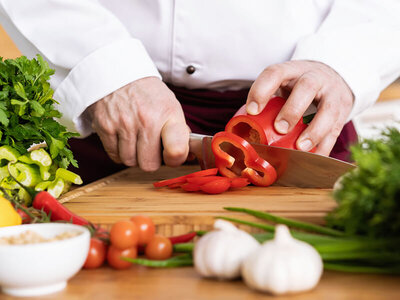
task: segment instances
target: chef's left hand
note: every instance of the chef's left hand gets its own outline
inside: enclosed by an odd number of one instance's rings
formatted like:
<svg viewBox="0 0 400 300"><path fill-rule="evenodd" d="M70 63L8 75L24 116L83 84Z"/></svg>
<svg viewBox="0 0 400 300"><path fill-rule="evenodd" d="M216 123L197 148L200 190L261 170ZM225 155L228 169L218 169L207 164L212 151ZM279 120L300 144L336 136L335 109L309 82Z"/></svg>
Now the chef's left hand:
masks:
<svg viewBox="0 0 400 300"><path fill-rule="evenodd" d="M268 101L274 94L281 93L289 97L275 120L275 129L282 134L289 132L302 117L306 110L313 101L317 103L317 113L308 127L297 140L297 148L306 152L317 145L316 154L329 155L351 111L354 97L350 88L340 75L327 65L314 61L298 61L291 61L269 66L262 72L253 84L250 90L247 101L247 113L252 114L257 114L262 111Z"/></svg>

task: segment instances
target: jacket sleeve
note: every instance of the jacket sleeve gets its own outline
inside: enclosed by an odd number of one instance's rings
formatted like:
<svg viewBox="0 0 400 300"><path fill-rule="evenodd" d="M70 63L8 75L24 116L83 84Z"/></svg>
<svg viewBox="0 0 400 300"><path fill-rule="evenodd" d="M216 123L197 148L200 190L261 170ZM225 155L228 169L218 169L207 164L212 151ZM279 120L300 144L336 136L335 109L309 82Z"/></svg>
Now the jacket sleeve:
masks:
<svg viewBox="0 0 400 300"><path fill-rule="evenodd" d="M83 138L92 132L90 124L83 116L85 109L98 100L125 85L138 79L150 76L161 77L156 67L139 39L134 39L114 15L94 0L0 0L0 21L24 55L32 57L39 53L45 58L56 71L50 82L55 92L54 97L59 103L58 108L63 115L61 122L71 131L79 132Z"/></svg>
<svg viewBox="0 0 400 300"><path fill-rule="evenodd" d="M400 75L400 0L335 0L328 14L315 34L303 38L298 44L291 60L311 60L323 62L333 68L346 82L352 90L355 97L353 108L348 120L372 105L377 99L380 92Z"/></svg>

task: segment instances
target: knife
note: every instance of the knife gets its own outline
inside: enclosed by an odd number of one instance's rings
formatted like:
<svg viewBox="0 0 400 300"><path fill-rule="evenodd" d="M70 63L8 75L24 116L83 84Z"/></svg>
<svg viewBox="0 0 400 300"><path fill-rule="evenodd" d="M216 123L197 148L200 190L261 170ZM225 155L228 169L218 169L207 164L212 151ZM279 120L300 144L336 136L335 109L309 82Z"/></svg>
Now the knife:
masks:
<svg viewBox="0 0 400 300"><path fill-rule="evenodd" d="M291 187L314 188L333 188L334 184L341 175L355 168L355 165L329 157L304 151L251 143L257 154L276 168L278 178L274 185ZM197 159L202 169L215 168L215 158L211 148L212 136L190 133L189 150Z"/></svg>

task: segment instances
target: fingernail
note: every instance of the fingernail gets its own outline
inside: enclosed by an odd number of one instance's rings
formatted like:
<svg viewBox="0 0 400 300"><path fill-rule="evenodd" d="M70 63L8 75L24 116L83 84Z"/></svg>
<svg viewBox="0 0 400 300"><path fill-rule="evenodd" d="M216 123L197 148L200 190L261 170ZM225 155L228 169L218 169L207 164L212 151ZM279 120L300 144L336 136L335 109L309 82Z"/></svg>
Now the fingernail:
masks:
<svg viewBox="0 0 400 300"><path fill-rule="evenodd" d="M279 133L283 134L287 134L288 132L289 127L289 123L288 122L284 120L280 120L280 121L275 123L275 128Z"/></svg>
<svg viewBox="0 0 400 300"><path fill-rule="evenodd" d="M300 150L307 151L309 151L312 147L312 143L310 139L305 139L299 142L299 146Z"/></svg>
<svg viewBox="0 0 400 300"><path fill-rule="evenodd" d="M259 110L258 104L255 102L250 102L247 106L247 112L252 115L254 115L258 114Z"/></svg>

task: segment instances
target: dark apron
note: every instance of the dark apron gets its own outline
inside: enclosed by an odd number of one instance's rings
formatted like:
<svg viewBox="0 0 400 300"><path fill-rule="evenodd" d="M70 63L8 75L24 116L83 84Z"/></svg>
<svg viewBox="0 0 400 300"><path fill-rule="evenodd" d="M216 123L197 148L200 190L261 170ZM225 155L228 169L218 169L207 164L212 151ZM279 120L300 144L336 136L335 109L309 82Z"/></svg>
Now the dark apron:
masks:
<svg viewBox="0 0 400 300"><path fill-rule="evenodd" d="M192 90L170 86L169 87L173 92L182 105L187 124L191 128L192 132L203 134L211 135L224 130L225 125L236 112L245 102L247 98L248 90L230 91L221 92L206 90ZM78 169L71 167L71 171L75 172L81 176L85 184L112 174L125 168L126 166L114 163L107 155L103 148L99 137L95 134L93 134L84 139L70 139L69 143L76 159L79 165ZM344 126L344 127L330 155L332 157L346 161L350 160L349 146L357 142L357 134L351 121Z"/></svg>

